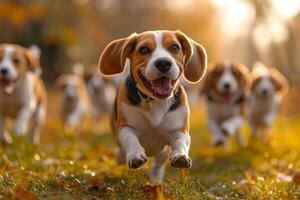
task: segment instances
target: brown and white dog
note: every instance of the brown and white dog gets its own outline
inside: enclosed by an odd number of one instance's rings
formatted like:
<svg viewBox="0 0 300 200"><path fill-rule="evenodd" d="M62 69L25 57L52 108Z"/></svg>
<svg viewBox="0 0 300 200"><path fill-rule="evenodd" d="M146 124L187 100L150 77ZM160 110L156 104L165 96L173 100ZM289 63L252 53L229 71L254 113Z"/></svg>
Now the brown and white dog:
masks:
<svg viewBox="0 0 300 200"><path fill-rule="evenodd" d="M182 75L191 82L198 82L206 72L206 53L203 47L179 31L149 31L138 34L134 33L126 38L113 41L106 47L101 56L99 62L99 66L100 70L103 75L114 75L123 71L126 59L130 66L130 74L119 89L112 114L112 128L117 140L119 146L117 150L117 163L123 163L127 162L129 168L139 168L145 164L148 156L154 156L154 160L150 178L158 182L162 182L164 173L164 164L168 157L169 151L171 166L179 168L191 168L192 162L189 156L190 141L189 130L189 107L186 94L184 88L180 85L179 80Z"/></svg>
<svg viewBox="0 0 300 200"><path fill-rule="evenodd" d="M61 75L56 81L56 85L61 91L61 101L60 106L61 117L64 127L66 133L72 133L80 131L80 130L85 119L89 116L90 108L90 101L85 83L81 73L72 72L74 73L65 74ZM74 72L74 67L73 70Z"/></svg>
<svg viewBox="0 0 300 200"><path fill-rule="evenodd" d="M103 77L100 75L99 71L96 66L92 66L92 67L84 72L84 78L87 88L88 93L92 104L92 110L94 118L97 121L101 119L111 111L115 97L116 94L114 85L113 80L107 80Z"/></svg>
<svg viewBox="0 0 300 200"><path fill-rule="evenodd" d="M227 139L229 135L235 135L238 143L242 145L243 143L243 139L240 132L240 128L243 122L245 113L246 99L249 83L249 71L245 66L239 63L234 63L227 61L229 62L222 62L214 64L209 67L209 71L207 74L202 92L207 97L207 108L208 126L213 136L212 143L215 146L220 146L227 147Z"/></svg>
<svg viewBox="0 0 300 200"><path fill-rule="evenodd" d="M251 73L252 77L251 91L250 102L250 110L249 123L251 131L253 137L258 139L262 139L262 141L267 142L268 136L267 132L275 120L281 104L283 98L287 93L289 89L288 81L285 78L279 71L274 68L268 67L258 62L254 64L253 69Z"/></svg>
<svg viewBox="0 0 300 200"><path fill-rule="evenodd" d="M40 131L41 125L45 118L46 112L46 94L43 82L39 76L33 72L40 71L39 61L35 58L30 50L21 46L12 44L1 44L0 47L0 136L3 143L11 143L11 138L6 131L4 122L6 118L11 118L15 119L15 124L14 131L16 135L21 136L27 133L28 127L31 121L32 130L31 141L38 144L40 137Z"/></svg>

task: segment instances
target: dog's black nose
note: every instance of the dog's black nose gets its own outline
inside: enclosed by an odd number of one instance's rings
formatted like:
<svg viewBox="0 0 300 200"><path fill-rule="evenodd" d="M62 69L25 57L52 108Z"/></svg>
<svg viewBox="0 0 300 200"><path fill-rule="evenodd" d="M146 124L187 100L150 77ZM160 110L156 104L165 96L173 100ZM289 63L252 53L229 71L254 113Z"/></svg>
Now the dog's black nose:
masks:
<svg viewBox="0 0 300 200"><path fill-rule="evenodd" d="M1 74L5 76L6 75L8 74L8 69L4 68L3 67L0 71Z"/></svg>
<svg viewBox="0 0 300 200"><path fill-rule="evenodd" d="M269 95L268 94L268 90L267 89L263 89L262 94L265 96Z"/></svg>
<svg viewBox="0 0 300 200"><path fill-rule="evenodd" d="M171 69L172 63L167 59L157 59L159 60L155 61L155 65L159 71L165 73Z"/></svg>
<svg viewBox="0 0 300 200"><path fill-rule="evenodd" d="M225 83L224 86L225 91L226 90L230 90L231 89L231 85L229 83Z"/></svg>

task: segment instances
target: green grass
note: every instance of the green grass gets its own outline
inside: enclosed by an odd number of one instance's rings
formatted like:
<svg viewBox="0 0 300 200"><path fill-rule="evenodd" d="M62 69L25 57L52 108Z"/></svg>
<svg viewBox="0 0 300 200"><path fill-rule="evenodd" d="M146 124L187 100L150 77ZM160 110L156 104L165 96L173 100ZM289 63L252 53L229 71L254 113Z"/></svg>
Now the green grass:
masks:
<svg viewBox="0 0 300 200"><path fill-rule="evenodd" d="M206 127L204 114L197 109L192 113L191 126L191 133L192 139L191 156L193 160L193 167L189 170L180 170L170 167L169 163L166 164L167 168L165 183L161 186L148 184L147 175L151 160L146 166L139 170L130 170L125 166L116 166L113 154L115 144L109 130L107 119L101 126L101 134L93 134L90 126L81 135L71 136L63 136L61 127L55 118L50 117L43 132L41 145L35 147L21 138L14 138L14 144L0 149L0 199L27 199L31 196L43 199L149 199L153 198L178 199L283 199L300 199L300 189L294 181L286 180L277 176L283 175L289 178L300 169L300 126L299 119L280 118L273 128L271 143L267 145L253 141L249 141L249 136L247 128L243 128L248 144L244 147L237 147L233 140L229 150L216 149L210 148L210 136Z"/></svg>

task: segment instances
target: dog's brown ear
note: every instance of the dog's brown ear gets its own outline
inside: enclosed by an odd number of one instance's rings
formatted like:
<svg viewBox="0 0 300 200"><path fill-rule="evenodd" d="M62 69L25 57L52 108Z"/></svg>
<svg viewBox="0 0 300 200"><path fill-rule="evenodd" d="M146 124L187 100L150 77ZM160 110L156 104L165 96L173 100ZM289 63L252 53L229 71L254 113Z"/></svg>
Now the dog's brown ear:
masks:
<svg viewBox="0 0 300 200"><path fill-rule="evenodd" d="M259 78L252 79L250 86L250 90L253 91L254 91L258 83L260 82L261 78L257 77Z"/></svg>
<svg viewBox="0 0 300 200"><path fill-rule="evenodd" d="M249 69L243 64L239 62L234 62L233 64L232 62L232 67L234 71L238 72L239 75L242 79L241 78L242 82L241 83L248 93L249 89L250 90L252 79Z"/></svg>
<svg viewBox="0 0 300 200"><path fill-rule="evenodd" d="M137 35L138 34L134 33L129 36L129 37L121 39L116 40L107 45L107 46L102 53L99 60L98 66L100 70L100 72L104 75L112 75L120 73L124 71L126 59L129 55L132 49L135 39Z"/></svg>
<svg viewBox="0 0 300 200"><path fill-rule="evenodd" d="M214 63L212 63L208 65L208 68L204 77L203 78L203 84L200 90L200 95L207 95L209 92L212 86L211 81L211 80L213 76L213 71L215 70L216 66L216 64Z"/></svg>
<svg viewBox="0 0 300 200"><path fill-rule="evenodd" d="M23 50L24 52L25 57L28 63L28 70L36 73L40 75L41 71L39 60L37 59L29 49L24 48Z"/></svg>
<svg viewBox="0 0 300 200"><path fill-rule="evenodd" d="M288 93L289 87L288 81L286 79L277 69L273 68L271 69L270 70L271 80L275 87L276 91L282 93L284 95L286 95Z"/></svg>
<svg viewBox="0 0 300 200"><path fill-rule="evenodd" d="M205 49L199 44L190 38L180 31L176 31L177 38L178 38L182 46L183 51L185 55L184 62L184 75L185 77L189 82L196 83L201 80L201 79L204 75L206 71L207 65L207 57Z"/></svg>
<svg viewBox="0 0 300 200"><path fill-rule="evenodd" d="M64 75L60 75L55 81L55 87L59 89L63 89L66 85L66 76Z"/></svg>

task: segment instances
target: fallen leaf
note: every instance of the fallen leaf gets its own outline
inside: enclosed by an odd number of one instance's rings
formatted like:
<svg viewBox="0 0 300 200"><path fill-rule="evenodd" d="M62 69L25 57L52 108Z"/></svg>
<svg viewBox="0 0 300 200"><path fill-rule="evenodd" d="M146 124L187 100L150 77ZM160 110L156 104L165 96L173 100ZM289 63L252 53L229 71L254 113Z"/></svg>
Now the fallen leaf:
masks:
<svg viewBox="0 0 300 200"><path fill-rule="evenodd" d="M143 191L146 196L147 199L152 200L156 200L163 199L163 189L162 185L156 184L157 185L153 185L146 183L148 184L143 185L142 188Z"/></svg>
<svg viewBox="0 0 300 200"><path fill-rule="evenodd" d="M248 179L244 179L242 180L238 183L236 185L239 189L246 190L250 190L252 186L252 185L251 181L247 180Z"/></svg>
<svg viewBox="0 0 300 200"><path fill-rule="evenodd" d="M293 179L292 179L294 183L299 184L300 184L300 172L296 172L293 176Z"/></svg>
<svg viewBox="0 0 300 200"><path fill-rule="evenodd" d="M16 192L15 191L17 199L22 200L39 200L39 199L34 193L27 191L22 187L17 187Z"/></svg>
<svg viewBox="0 0 300 200"><path fill-rule="evenodd" d="M92 188L94 190L104 192L113 192L113 188L108 187L105 182L104 179L104 177L97 177L93 179L92 179L90 183L90 188Z"/></svg>

